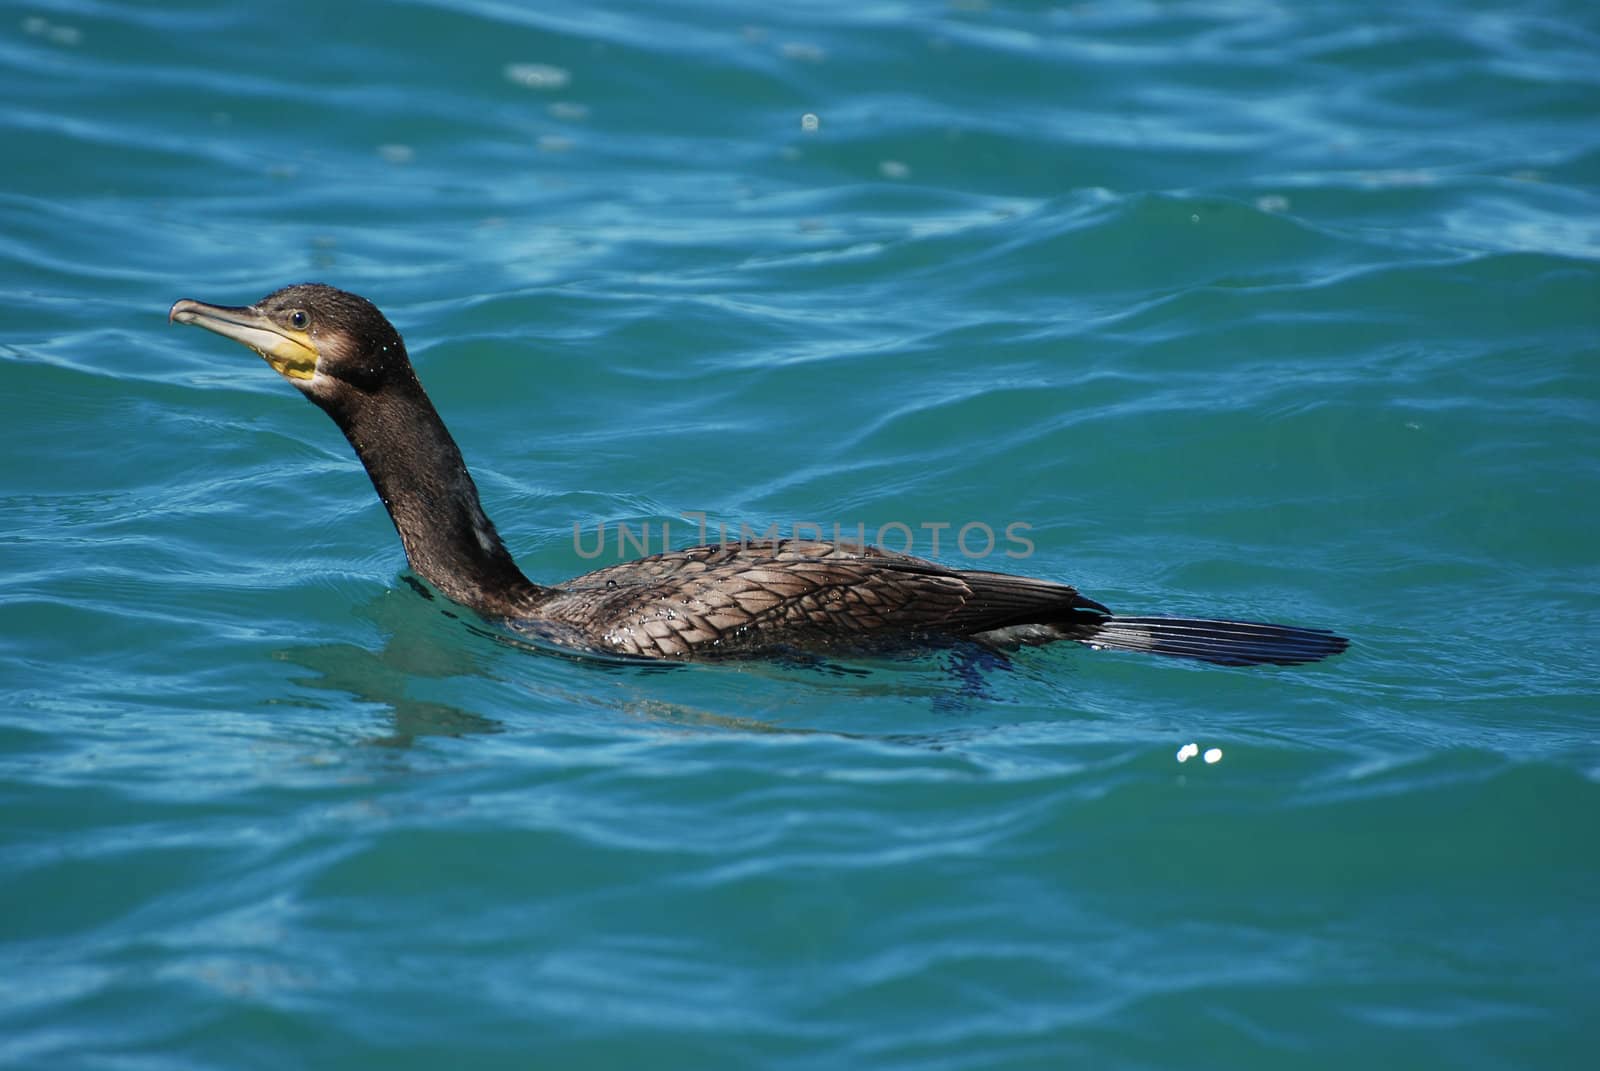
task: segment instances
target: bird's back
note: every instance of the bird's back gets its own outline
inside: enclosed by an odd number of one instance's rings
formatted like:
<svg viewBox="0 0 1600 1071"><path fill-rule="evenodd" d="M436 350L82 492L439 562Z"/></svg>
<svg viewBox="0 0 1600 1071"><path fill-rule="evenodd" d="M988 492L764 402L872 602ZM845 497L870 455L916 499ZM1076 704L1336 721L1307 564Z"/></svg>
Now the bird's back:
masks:
<svg viewBox="0 0 1600 1071"><path fill-rule="evenodd" d="M864 545L801 540L776 540L706 545L660 554L603 568L561 584L528 610L528 618L580 632L590 646L615 653L656 658L689 659L749 654L770 649L860 649L979 634L1022 624L1061 620L1083 612L1098 621L1105 609L1066 585L1003 574L952 569L933 562Z"/></svg>

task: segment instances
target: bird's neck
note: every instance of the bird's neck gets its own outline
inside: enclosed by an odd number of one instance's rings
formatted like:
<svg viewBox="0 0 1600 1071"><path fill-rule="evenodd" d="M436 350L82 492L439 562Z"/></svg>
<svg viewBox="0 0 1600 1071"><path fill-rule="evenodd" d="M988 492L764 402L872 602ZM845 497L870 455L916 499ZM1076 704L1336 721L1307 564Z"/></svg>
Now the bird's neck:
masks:
<svg viewBox="0 0 1600 1071"><path fill-rule="evenodd" d="M478 492L459 449L425 393L409 384L366 396L330 412L363 463L398 532L412 570L452 600L489 617L515 617L543 591L520 571L480 504Z"/></svg>

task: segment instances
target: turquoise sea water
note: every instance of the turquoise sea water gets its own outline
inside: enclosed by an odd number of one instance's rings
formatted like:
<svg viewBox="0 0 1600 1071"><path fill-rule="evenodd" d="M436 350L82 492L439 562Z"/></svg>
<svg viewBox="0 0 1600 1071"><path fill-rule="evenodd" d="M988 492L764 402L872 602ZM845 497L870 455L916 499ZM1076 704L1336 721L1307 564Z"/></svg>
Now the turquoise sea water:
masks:
<svg viewBox="0 0 1600 1071"><path fill-rule="evenodd" d="M1591 3L603 3L199 3L63 0L0 10L0 371L0 1065L8 1067L1183 1068L1586 1067L1600 1008L1600 332L1600 15ZM395 320L513 550L536 580L580 573L600 525L692 542L695 524L906 526L916 552L967 565L954 535L969 523L1001 536L986 565L1063 580L1124 611L1219 614L1336 628L1355 643L1321 666L1242 672L1063 647L978 674L949 660L608 670L524 652L410 584L391 525L337 429L246 350L163 319L176 297L238 304L307 278L363 292ZM1024 524L1032 553L1004 558L1009 524ZM1177 759L1191 741L1222 759Z"/></svg>

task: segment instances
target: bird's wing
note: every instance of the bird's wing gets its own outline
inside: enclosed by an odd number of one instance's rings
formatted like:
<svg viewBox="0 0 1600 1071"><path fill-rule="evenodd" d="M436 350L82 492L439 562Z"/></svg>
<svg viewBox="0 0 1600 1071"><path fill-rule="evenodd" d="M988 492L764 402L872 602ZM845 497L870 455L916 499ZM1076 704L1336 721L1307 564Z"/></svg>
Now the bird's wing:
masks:
<svg viewBox="0 0 1600 1071"><path fill-rule="evenodd" d="M865 546L814 541L779 540L694 547L604 568L564 584L533 613L539 618L568 622L590 630L599 646L622 653L667 658L743 653L771 647L865 646L920 636L963 636L1020 623L1056 620L1079 609L1102 610L1068 586L996 573L958 571L922 559Z"/></svg>

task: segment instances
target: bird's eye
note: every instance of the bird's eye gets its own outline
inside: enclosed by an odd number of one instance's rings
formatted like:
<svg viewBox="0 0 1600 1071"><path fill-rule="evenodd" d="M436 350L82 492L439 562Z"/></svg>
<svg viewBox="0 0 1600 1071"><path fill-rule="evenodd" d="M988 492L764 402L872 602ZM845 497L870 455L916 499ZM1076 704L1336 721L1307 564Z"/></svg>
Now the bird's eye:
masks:
<svg viewBox="0 0 1600 1071"><path fill-rule="evenodd" d="M303 310L296 309L289 313L288 320L292 327L299 330L303 330L309 325L309 315Z"/></svg>

